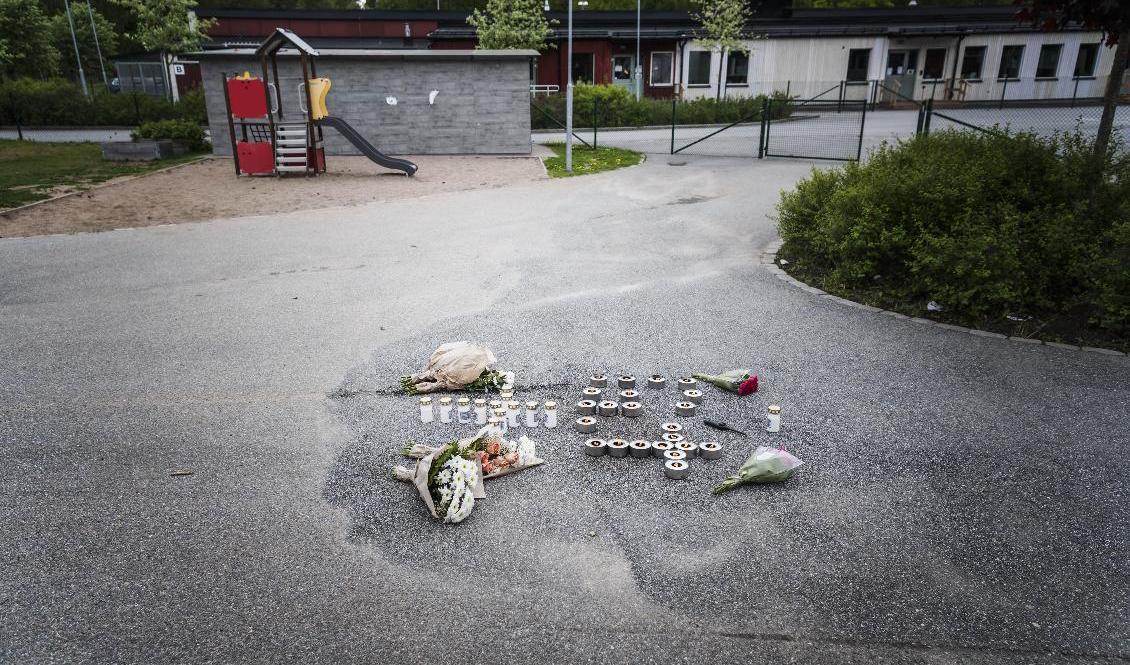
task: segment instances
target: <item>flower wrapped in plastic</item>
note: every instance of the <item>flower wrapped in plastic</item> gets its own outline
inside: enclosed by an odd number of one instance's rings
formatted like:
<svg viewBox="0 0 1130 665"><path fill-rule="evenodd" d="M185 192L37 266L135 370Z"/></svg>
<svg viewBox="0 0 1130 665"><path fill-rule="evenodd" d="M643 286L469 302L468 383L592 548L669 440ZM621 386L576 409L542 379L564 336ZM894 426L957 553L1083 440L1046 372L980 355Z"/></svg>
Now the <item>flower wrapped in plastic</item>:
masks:
<svg viewBox="0 0 1130 665"><path fill-rule="evenodd" d="M706 382L728 391L744 396L757 392L758 388L758 376L748 369L735 369L716 375L712 375L700 373L691 375L696 379Z"/></svg>
<svg viewBox="0 0 1130 665"><path fill-rule="evenodd" d="M442 390L480 392L496 390L513 383L513 373L497 371L494 367L496 359L492 351L484 346L464 341L443 344L434 351L424 369L417 374L407 375L400 378L401 387L409 394L428 393Z"/></svg>
<svg viewBox="0 0 1130 665"><path fill-rule="evenodd" d="M399 465L393 469L394 478L414 484L432 516L446 523L459 523L470 515L476 500L484 498L481 469L477 460L468 459L462 455L460 446L457 440L418 459L413 470Z"/></svg>
<svg viewBox="0 0 1130 665"><path fill-rule="evenodd" d="M461 456L479 463L485 479L497 477L544 463L544 460L537 456L535 443L525 435L516 440L508 440L502 430L493 425L486 425L473 437L453 442L459 446ZM413 458L422 458L441 449L423 444L408 444L402 450L403 455Z"/></svg>
<svg viewBox="0 0 1130 665"><path fill-rule="evenodd" d="M761 484L782 482L789 479L803 463L800 459L794 456L785 449L765 446L759 446L735 474L728 477L713 489L713 494L718 494L728 491L745 484Z"/></svg>

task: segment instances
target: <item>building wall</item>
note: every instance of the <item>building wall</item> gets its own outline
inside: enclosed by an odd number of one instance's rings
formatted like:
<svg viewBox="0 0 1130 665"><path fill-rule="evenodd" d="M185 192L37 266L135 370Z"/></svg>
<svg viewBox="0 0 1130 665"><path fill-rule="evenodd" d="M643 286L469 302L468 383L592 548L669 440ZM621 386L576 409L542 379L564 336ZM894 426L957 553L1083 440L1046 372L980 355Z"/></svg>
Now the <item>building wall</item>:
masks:
<svg viewBox="0 0 1130 665"><path fill-rule="evenodd" d="M316 60L317 74L333 81L326 103L331 115L344 119L380 150L392 154L528 154L531 149L529 97L529 56L510 56L503 59L439 58L414 58L406 56L383 58L325 55ZM209 54L200 58L214 152L219 155L231 155L222 77L248 71L261 76L258 63L249 56ZM305 119L298 106L301 75L296 57L279 57L280 88L283 99L284 122L301 122ZM354 147L331 129L325 129L326 149L329 155L358 154ZM431 90L439 91L433 106L427 102ZM385 100L395 96L398 104L391 106Z"/></svg>
<svg viewBox="0 0 1130 665"><path fill-rule="evenodd" d="M819 37L767 39L745 42L750 51L748 84L726 86L722 97L749 96L777 91L803 98L840 95L839 84L847 75L848 54L853 49L870 49L867 77L869 81L885 81L889 53L893 50L917 51L916 76L911 90L899 89L902 94L911 95L916 99L945 99L948 79L954 76L955 60L959 77L966 47L986 46L981 81L969 81L963 87L965 100L1020 99L1044 99L1101 96L1113 61L1113 49L1100 47L1094 77L1075 79L1073 74L1081 43L1101 43L1101 32L1012 32L968 35L958 46L958 38L950 36L906 38L869 37ZM694 40L688 44L683 57L681 82L687 99L718 95L719 67L729 58L716 51L710 55L710 84L691 86L689 82L690 53L708 50ZM1024 45L1019 80L999 81L997 75L1004 45ZM1055 80L1035 80L1040 50L1044 44L1063 44ZM927 49L945 49L942 79L927 79L922 75ZM849 84L844 85L844 99L863 100L876 93L871 83Z"/></svg>

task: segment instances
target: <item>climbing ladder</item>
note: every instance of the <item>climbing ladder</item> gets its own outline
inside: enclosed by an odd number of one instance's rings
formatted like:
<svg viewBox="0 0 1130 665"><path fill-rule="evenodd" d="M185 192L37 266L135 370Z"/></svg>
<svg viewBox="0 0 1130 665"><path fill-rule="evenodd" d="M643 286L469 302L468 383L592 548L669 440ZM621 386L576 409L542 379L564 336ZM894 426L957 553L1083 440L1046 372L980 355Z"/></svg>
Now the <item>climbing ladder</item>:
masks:
<svg viewBox="0 0 1130 665"><path fill-rule="evenodd" d="M309 162L311 147L308 143L308 124L276 124L275 159L276 172L283 173L309 172L311 166ZM322 147L320 139L312 147L317 149Z"/></svg>

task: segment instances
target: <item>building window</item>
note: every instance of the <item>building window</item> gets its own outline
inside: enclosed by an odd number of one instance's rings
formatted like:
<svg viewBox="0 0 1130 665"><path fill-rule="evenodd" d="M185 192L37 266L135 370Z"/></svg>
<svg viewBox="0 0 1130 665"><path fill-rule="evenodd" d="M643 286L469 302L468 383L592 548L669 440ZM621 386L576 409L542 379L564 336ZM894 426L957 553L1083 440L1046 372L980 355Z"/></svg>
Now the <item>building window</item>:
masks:
<svg viewBox="0 0 1130 665"><path fill-rule="evenodd" d="M946 56L946 49L942 48L926 49L923 73L923 78L930 80L937 80L944 78L944 71Z"/></svg>
<svg viewBox="0 0 1130 665"><path fill-rule="evenodd" d="M571 70L572 81L575 83L594 83L594 56L590 53L574 53L572 57Z"/></svg>
<svg viewBox="0 0 1130 665"><path fill-rule="evenodd" d="M691 51L689 54L688 71L688 86L708 86L710 83L711 58L712 54L710 51Z"/></svg>
<svg viewBox="0 0 1130 665"><path fill-rule="evenodd" d="M748 73L749 57L747 53L733 52L728 55L726 74L726 81L727 85L745 85L748 81Z"/></svg>
<svg viewBox="0 0 1130 665"><path fill-rule="evenodd" d="M961 78L967 80L981 80L986 46L972 46L965 48L961 68Z"/></svg>
<svg viewBox="0 0 1130 665"><path fill-rule="evenodd" d="M1046 44L1041 47L1036 72L1036 78L1056 78L1058 67L1062 46L1061 44Z"/></svg>
<svg viewBox="0 0 1130 665"><path fill-rule="evenodd" d="M846 81L867 81L871 49L851 49L848 55Z"/></svg>
<svg viewBox="0 0 1130 665"><path fill-rule="evenodd" d="M668 86L672 85L673 71L673 52L652 52L651 57L650 80L650 85L655 86Z"/></svg>
<svg viewBox="0 0 1130 665"><path fill-rule="evenodd" d="M1080 45L1074 71L1074 77L1093 77L1097 61L1100 45L1099 43L1086 43Z"/></svg>
<svg viewBox="0 0 1130 665"><path fill-rule="evenodd" d="M1020 67L1024 49L1024 45L1007 45L1003 47L1001 57L997 79L1015 79L1019 78Z"/></svg>

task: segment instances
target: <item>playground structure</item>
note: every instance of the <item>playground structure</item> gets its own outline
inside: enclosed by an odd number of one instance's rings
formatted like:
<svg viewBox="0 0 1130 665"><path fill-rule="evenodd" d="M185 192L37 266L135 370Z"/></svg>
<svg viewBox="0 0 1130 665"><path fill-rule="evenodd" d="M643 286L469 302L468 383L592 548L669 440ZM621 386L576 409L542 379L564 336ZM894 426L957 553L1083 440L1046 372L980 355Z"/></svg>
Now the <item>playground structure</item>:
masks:
<svg viewBox="0 0 1130 665"><path fill-rule="evenodd" d="M223 72L223 86L229 132L237 175L274 175L293 174L316 175L326 171L323 127L333 128L369 159L381 166L414 175L418 166L407 160L391 157L381 152L344 120L330 115L326 105L326 98L332 86L330 79L317 76L314 58L320 54L294 33L284 28L278 28L254 51L262 69L262 77L254 77L248 72L230 77ZM277 60L279 49L293 47L298 53L302 76L298 89L303 122L287 121L284 116Z"/></svg>

